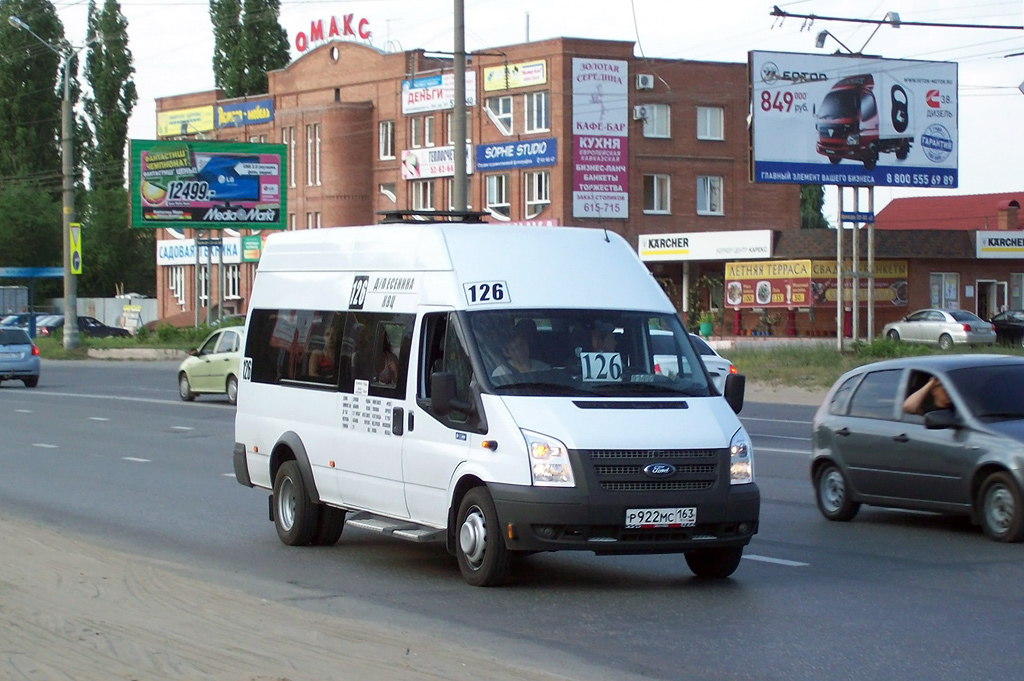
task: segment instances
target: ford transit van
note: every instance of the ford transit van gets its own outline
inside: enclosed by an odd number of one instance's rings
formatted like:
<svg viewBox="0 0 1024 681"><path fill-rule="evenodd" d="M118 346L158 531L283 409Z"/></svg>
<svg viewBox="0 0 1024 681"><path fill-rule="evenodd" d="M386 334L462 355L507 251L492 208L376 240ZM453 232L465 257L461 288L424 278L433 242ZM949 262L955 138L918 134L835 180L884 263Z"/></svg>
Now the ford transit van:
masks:
<svg viewBox="0 0 1024 681"><path fill-rule="evenodd" d="M486 587L506 580L513 557L542 551L579 550L602 554L682 553L693 574L710 579L731 576L758 527L759 503L750 438L736 416L743 402L743 376L729 375L723 395L717 391L668 298L629 245L618 235L599 229L421 222L276 233L267 239L252 293L237 401L234 471L240 484L270 491L270 516L282 541L291 546L337 543L346 525L410 540L444 542L468 583Z"/></svg>

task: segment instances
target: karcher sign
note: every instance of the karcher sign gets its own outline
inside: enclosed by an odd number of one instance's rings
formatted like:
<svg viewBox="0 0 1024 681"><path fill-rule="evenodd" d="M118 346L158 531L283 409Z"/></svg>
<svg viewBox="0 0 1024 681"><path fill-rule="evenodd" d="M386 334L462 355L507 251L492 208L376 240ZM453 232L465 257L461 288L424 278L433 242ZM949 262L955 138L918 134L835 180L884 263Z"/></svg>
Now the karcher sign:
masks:
<svg viewBox="0 0 1024 681"><path fill-rule="evenodd" d="M977 231L976 236L976 258L981 259L1024 259L1024 232L1018 231Z"/></svg>
<svg viewBox="0 0 1024 681"><path fill-rule="evenodd" d="M743 230L730 232L704 232L640 235L638 251L642 261L664 261L756 259L770 258L772 254L772 230Z"/></svg>

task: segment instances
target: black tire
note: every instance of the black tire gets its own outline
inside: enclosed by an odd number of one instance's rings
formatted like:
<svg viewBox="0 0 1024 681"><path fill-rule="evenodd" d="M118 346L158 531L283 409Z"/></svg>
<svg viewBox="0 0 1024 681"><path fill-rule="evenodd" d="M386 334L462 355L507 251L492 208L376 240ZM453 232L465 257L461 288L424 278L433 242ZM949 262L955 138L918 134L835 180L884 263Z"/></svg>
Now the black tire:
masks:
<svg viewBox="0 0 1024 681"><path fill-rule="evenodd" d="M877 164L877 158L868 158L863 161L864 169L869 172L874 170Z"/></svg>
<svg viewBox="0 0 1024 681"><path fill-rule="evenodd" d="M905 142L896 150L895 155L898 160L906 160L909 154L910 150L910 142Z"/></svg>
<svg viewBox="0 0 1024 681"><path fill-rule="evenodd" d="M944 351L948 351L952 349L954 345L953 339L947 334L943 334L939 337L938 344L940 349Z"/></svg>
<svg viewBox="0 0 1024 681"><path fill-rule="evenodd" d="M227 398L230 404L235 405L237 404L238 379L233 375L229 375L226 382L226 392Z"/></svg>
<svg viewBox="0 0 1024 681"><path fill-rule="evenodd" d="M500 530L496 510L490 495L485 487L475 487L467 492L460 505L456 529L456 554L461 573L466 582L474 586L498 586L509 576L511 559Z"/></svg>
<svg viewBox="0 0 1024 681"><path fill-rule="evenodd" d="M825 518L831 521L844 522L854 519L861 505L850 497L848 482L840 469L831 463L822 467L815 478L815 487L816 499L819 510Z"/></svg>
<svg viewBox="0 0 1024 681"><path fill-rule="evenodd" d="M195 399L196 395L191 389L186 372L180 372L178 379L179 395L183 401L192 401Z"/></svg>
<svg viewBox="0 0 1024 681"><path fill-rule="evenodd" d="M887 338L894 341L900 341L900 335L898 331L894 329L890 329L887 333Z"/></svg>
<svg viewBox="0 0 1024 681"><path fill-rule="evenodd" d="M841 157L831 156L828 158L832 165L837 165L842 161Z"/></svg>
<svg viewBox="0 0 1024 681"><path fill-rule="evenodd" d="M695 576L702 579L723 579L732 575L740 564L743 551L742 547L728 548L704 549L685 552L684 556L688 566Z"/></svg>
<svg viewBox="0 0 1024 681"><path fill-rule="evenodd" d="M1014 478L1007 472L998 472L989 476L982 485L979 500L979 514L981 525L986 535L999 542L1015 543L1024 540L1024 509L1021 492Z"/></svg>
<svg viewBox="0 0 1024 681"><path fill-rule="evenodd" d="M274 522L279 537L284 544L291 546L304 546L311 542L318 527L319 505L311 500L307 491L298 465L293 459L282 464L276 476L274 486Z"/></svg>
<svg viewBox="0 0 1024 681"><path fill-rule="evenodd" d="M37 375L32 377L25 378L21 380L27 388L34 388L38 385L39 378Z"/></svg>
<svg viewBox="0 0 1024 681"><path fill-rule="evenodd" d="M321 505L316 528L310 544L320 546L331 546L337 543L342 534L346 517L346 511L342 509Z"/></svg>

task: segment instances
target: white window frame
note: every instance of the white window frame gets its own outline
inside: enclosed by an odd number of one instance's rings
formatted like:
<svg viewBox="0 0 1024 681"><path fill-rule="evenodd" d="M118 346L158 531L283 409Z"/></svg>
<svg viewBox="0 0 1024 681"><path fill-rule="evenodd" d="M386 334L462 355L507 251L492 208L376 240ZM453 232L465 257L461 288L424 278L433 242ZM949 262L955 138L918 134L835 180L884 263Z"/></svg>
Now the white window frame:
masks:
<svg viewBox="0 0 1024 681"><path fill-rule="evenodd" d="M288 231L295 231L297 227L297 221L295 213L289 213L289 222Z"/></svg>
<svg viewBox="0 0 1024 681"><path fill-rule="evenodd" d="M410 119L410 144L411 148L418 148L422 147L421 130L421 124L422 118L418 117L414 117Z"/></svg>
<svg viewBox="0 0 1024 681"><path fill-rule="evenodd" d="M379 193L389 199L393 204L397 205L396 187L395 183L381 183L379 186Z"/></svg>
<svg viewBox="0 0 1024 681"><path fill-rule="evenodd" d="M429 147L435 147L435 120L433 115L424 116L423 122L424 142L424 146Z"/></svg>
<svg viewBox="0 0 1024 681"><path fill-rule="evenodd" d="M311 212L306 212L306 222L305 229L309 230L313 229L314 222L313 213Z"/></svg>
<svg viewBox="0 0 1024 681"><path fill-rule="evenodd" d="M550 204L550 171L538 171L524 173L525 195L525 204L524 219L532 219L541 214Z"/></svg>
<svg viewBox="0 0 1024 681"><path fill-rule="evenodd" d="M664 104L645 104L648 112L647 116L643 121L643 135L647 138L671 138L671 133L670 121L671 117L671 109L670 105Z"/></svg>
<svg viewBox="0 0 1024 681"><path fill-rule="evenodd" d="M720 176L697 176L697 215L712 215L717 216L724 215L724 179Z"/></svg>
<svg viewBox="0 0 1024 681"><path fill-rule="evenodd" d="M643 213L648 214L671 214L671 176L667 174L653 173L643 175ZM650 207L648 207L648 182L650 182Z"/></svg>
<svg viewBox="0 0 1024 681"><path fill-rule="evenodd" d="M484 110L495 126L503 135L507 136L512 135L514 130L513 98L510 94L509 95L486 98ZM493 107L497 104L497 110Z"/></svg>
<svg viewBox="0 0 1024 681"><path fill-rule="evenodd" d="M488 211L495 215L509 219L511 214L511 204L509 198L509 174L491 174L486 176L486 207Z"/></svg>
<svg viewBox="0 0 1024 681"><path fill-rule="evenodd" d="M184 306L186 301L185 270L185 266L173 266L168 268L168 286L180 306Z"/></svg>
<svg viewBox="0 0 1024 681"><path fill-rule="evenodd" d="M446 145L454 145L452 133L452 126L453 114L449 111L446 115ZM469 123L467 118L466 135L465 143L471 143L471 137Z"/></svg>
<svg viewBox="0 0 1024 681"><path fill-rule="evenodd" d="M454 185L454 178L444 178L444 188L446 195L446 202L449 210L457 210L454 205L453 201ZM466 181L466 202L467 204L464 210L470 210L472 206L471 198L472 194L471 190L472 178L467 176Z"/></svg>
<svg viewBox="0 0 1024 681"><path fill-rule="evenodd" d="M550 130L550 115L548 90L528 93L524 94L525 125L525 132L529 133L546 131Z"/></svg>
<svg viewBox="0 0 1024 681"><path fill-rule="evenodd" d="M960 274L955 272L929 272L930 307L941 309L960 309Z"/></svg>
<svg viewBox="0 0 1024 681"><path fill-rule="evenodd" d="M225 299L240 299L240 265L236 264L225 265Z"/></svg>
<svg viewBox="0 0 1024 681"><path fill-rule="evenodd" d="M306 170L306 186L313 186L314 175L313 172L313 136L312 125L305 125L306 135L306 156L305 160Z"/></svg>
<svg viewBox="0 0 1024 681"><path fill-rule="evenodd" d="M210 294L210 267L205 265L200 265L199 276L199 295L200 307L206 308L208 305Z"/></svg>
<svg viewBox="0 0 1024 681"><path fill-rule="evenodd" d="M434 210L434 183L432 179L426 180L418 180L411 182L410 191L412 206L412 210Z"/></svg>
<svg viewBox="0 0 1024 681"><path fill-rule="evenodd" d="M288 150L288 183L291 188L296 187L295 166L295 157L296 153L295 144L295 135L293 126L282 128L282 143L285 144Z"/></svg>
<svg viewBox="0 0 1024 681"><path fill-rule="evenodd" d="M395 159L395 122L391 120L388 121L381 121L379 124L379 159L384 160Z"/></svg>
<svg viewBox="0 0 1024 681"><path fill-rule="evenodd" d="M322 186L321 175L321 150L322 146L321 141L321 125L317 122L313 127L314 131L315 157L315 161L314 165L315 169L315 186Z"/></svg>
<svg viewBox="0 0 1024 681"><path fill-rule="evenodd" d="M697 139L701 140L724 141L724 108L720 107L711 107L697 106Z"/></svg>

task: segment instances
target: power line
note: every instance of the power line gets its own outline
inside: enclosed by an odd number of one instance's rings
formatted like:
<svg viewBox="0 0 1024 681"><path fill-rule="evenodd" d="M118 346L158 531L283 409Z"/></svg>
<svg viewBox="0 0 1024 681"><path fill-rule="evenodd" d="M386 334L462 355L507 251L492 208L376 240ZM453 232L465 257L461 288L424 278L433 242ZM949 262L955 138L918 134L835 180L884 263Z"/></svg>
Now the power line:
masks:
<svg viewBox="0 0 1024 681"><path fill-rule="evenodd" d="M782 18L799 18L812 21L818 20L880 25L893 23L891 19L870 19L835 17L810 14L799 14L787 12L775 5L770 15ZM1024 31L1024 26L1016 25L995 25L929 22L916 22L899 20L899 26L915 26L951 28L987 29Z"/></svg>

